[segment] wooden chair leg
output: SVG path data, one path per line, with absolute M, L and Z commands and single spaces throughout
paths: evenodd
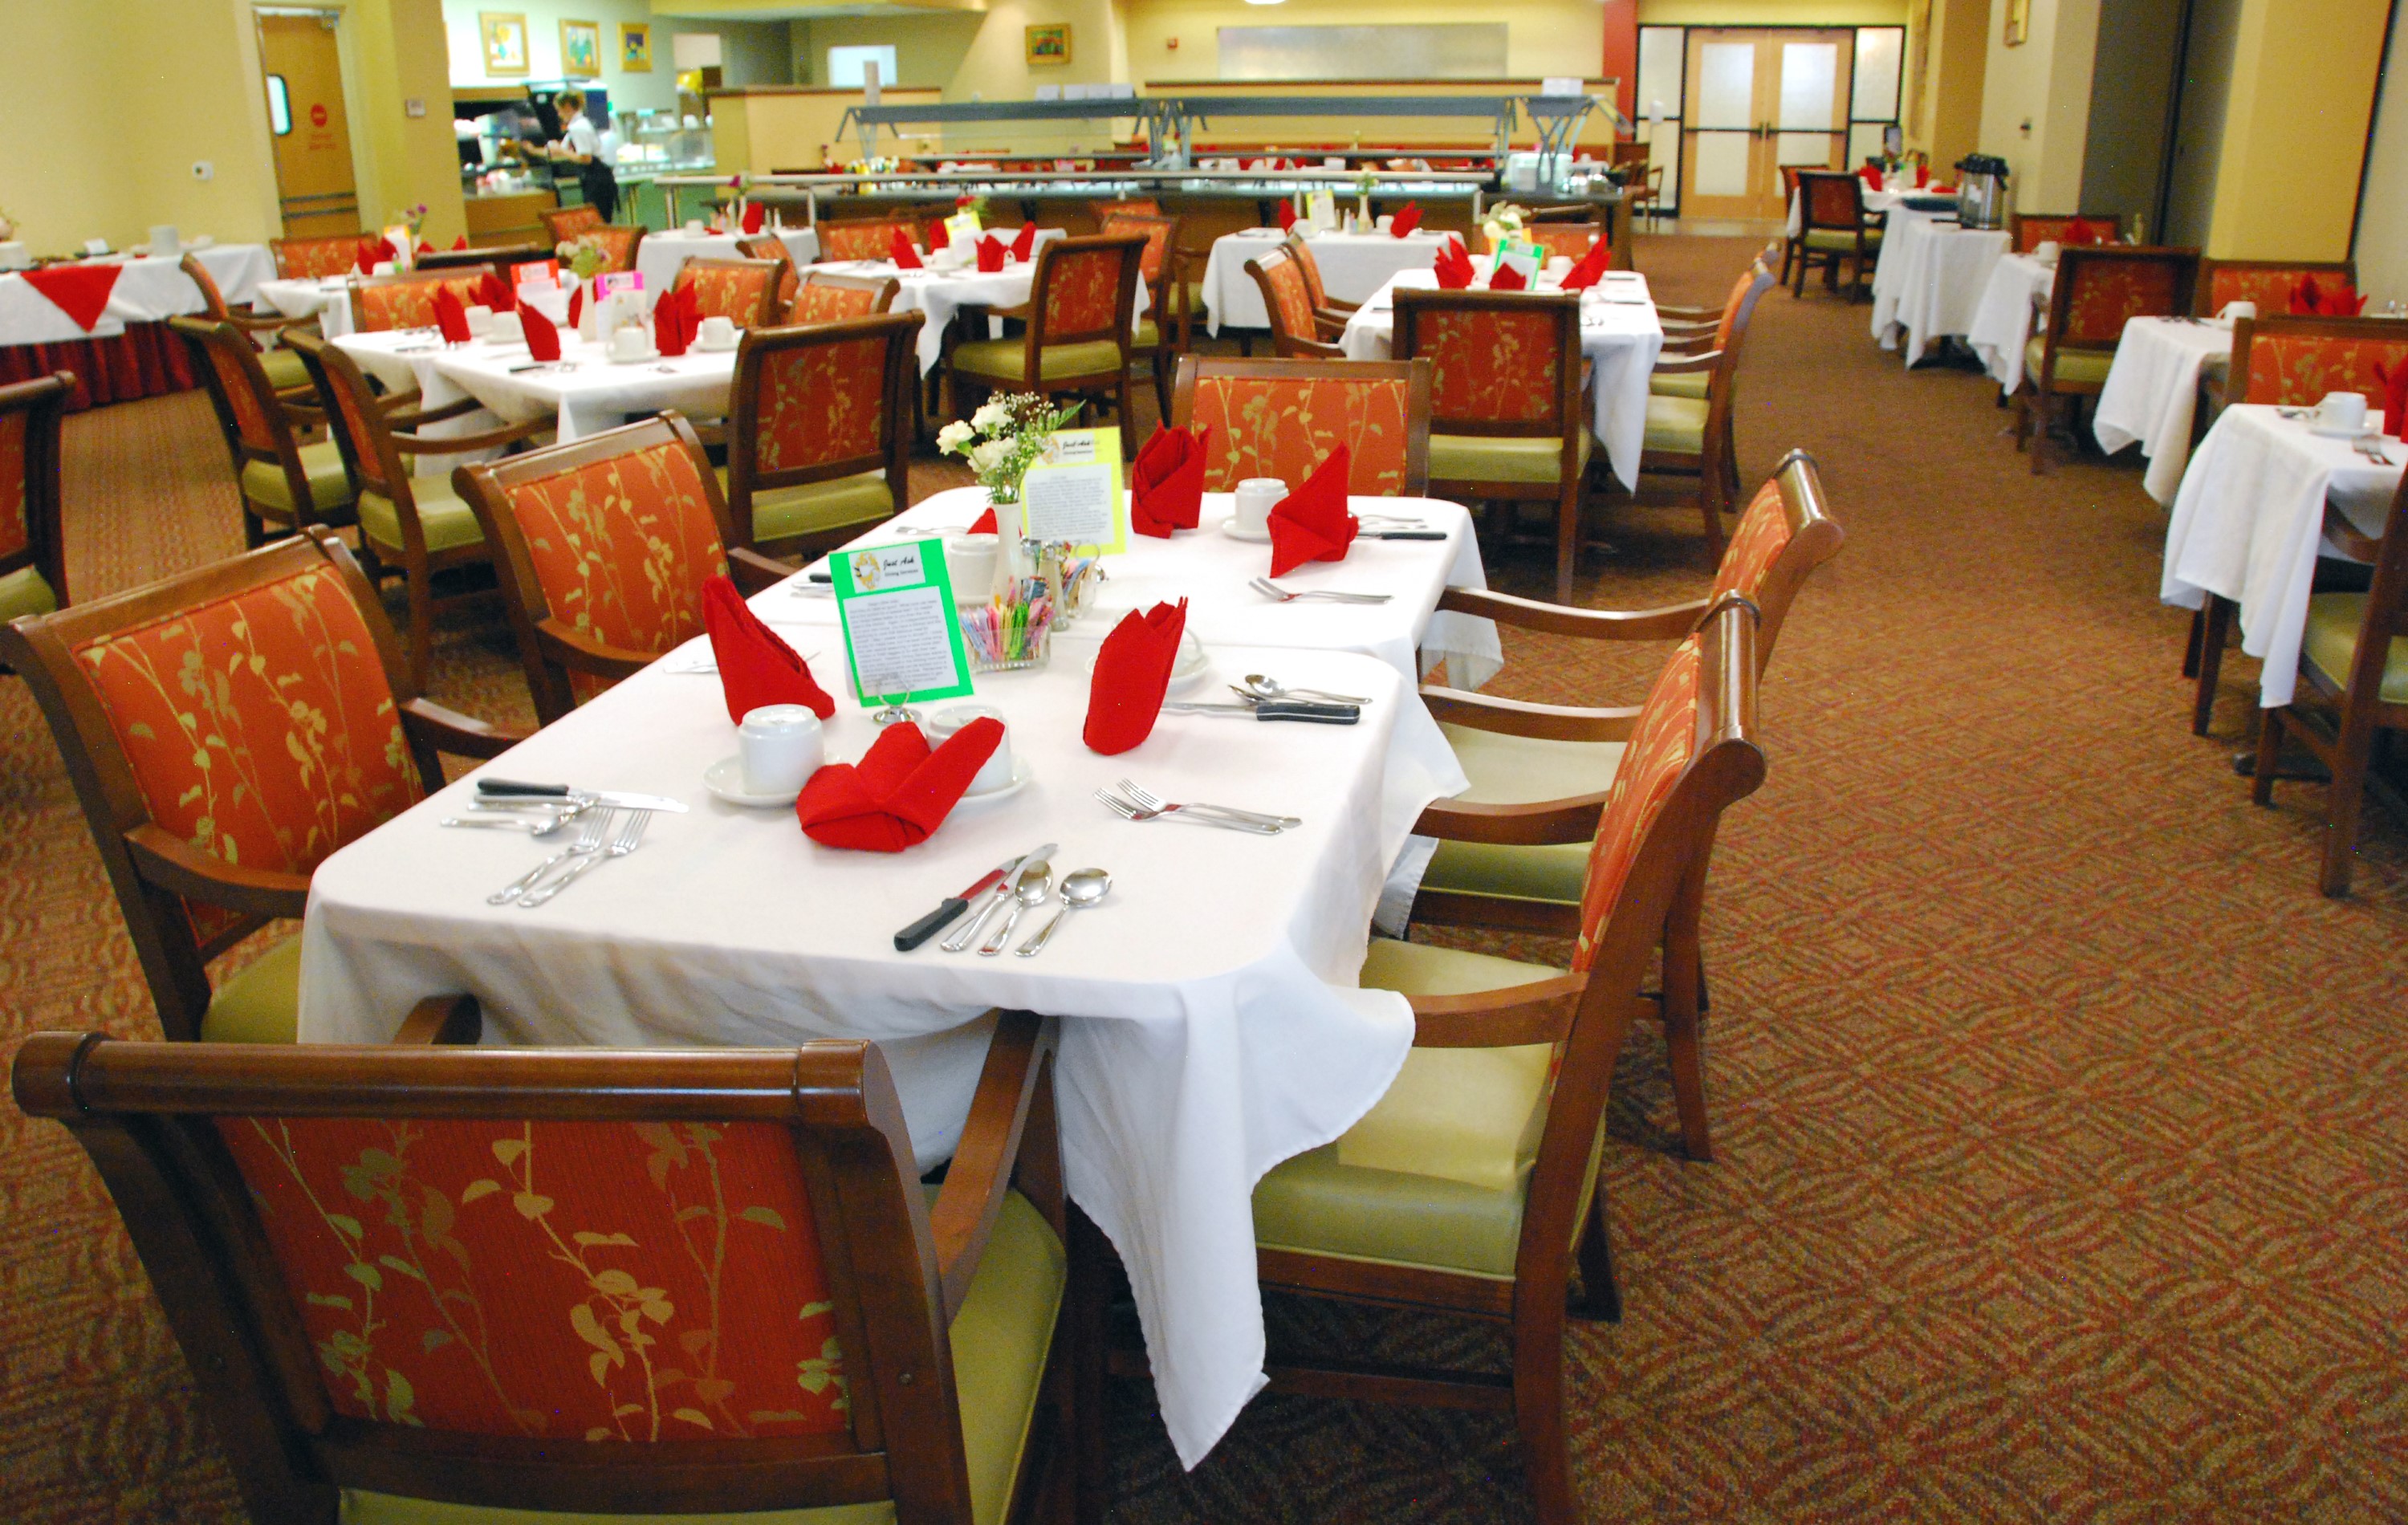
M 1537 1519 L 1543 1525 L 1578 1525 L 1581 1517 L 1572 1486 L 1564 1410 L 1564 1311 L 1540 1299 L 1529 1299 L 1516 1314 L 1514 1329 L 1513 1388 L 1515 1417 Z
M 2196 669 L 2197 675 L 2192 721 L 2193 735 L 2208 735 L 2219 683 L 2221 661 L 2236 603 L 2211 593 L 2202 608 L 2202 620 Z
M 2046 453 L 2049 443 L 2054 405 L 2049 396 L 2036 387 L 2032 393 L 2030 451 L 2031 471 L 2033 475 L 2046 474 Z
M 2340 731 L 2332 756 L 2319 885 L 2323 895 L 2332 898 L 2347 897 L 2352 882 L 2356 844 L 2375 728 L 2370 721 L 2351 717 L 2345 699 Z
M 431 626 L 432 594 L 429 572 L 421 567 L 406 573 L 406 594 L 408 602 L 409 628 L 407 657 L 412 692 L 425 693 L 431 644 Z
M 1171 356 L 1168 350 L 1157 349 L 1154 352 L 1152 363 L 1158 410 L 1157 424 L 1168 427 L 1171 415 Z
M 1567 605 L 1570 603 L 1581 534 L 1581 480 L 1575 473 L 1560 485 L 1555 542 L 1555 602 Z
M 1104 1379 L 1112 1251 L 1101 1230 L 1074 1204 L 1068 1204 L 1068 1291 L 1073 1347 L 1072 1425 L 1068 1438 L 1072 1448 L 1074 1514 L 1079 1525 L 1102 1525 L 1108 1502 L 1105 1442 L 1108 1386 Z
M 2272 793 L 2282 747 L 2286 709 L 2276 708 L 2263 711 L 2252 783 L 2252 801 L 2258 806 L 2271 806 Z
M 1592 1193 L 1590 1208 L 1578 1245 L 1577 1258 L 1583 1283 L 1581 1294 L 1567 1304 L 1575 1316 L 1593 1321 L 1620 1322 L 1622 1316 L 1622 1305 L 1612 1259 L 1604 1186 L 1601 1175 Z
M 2194 679 L 2198 674 L 2202 644 L 2204 626 L 2204 604 L 2201 609 L 2194 611 L 2190 620 L 2182 667 L 2182 676 Z

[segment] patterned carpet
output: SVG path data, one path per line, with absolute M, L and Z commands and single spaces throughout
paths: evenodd
M 1658 1044 L 1642 1033 L 1619 1077 L 1609 1175 L 1628 1317 L 1575 1331 L 1574 1468 L 1592 1518 L 1676 1521 L 2359 1520 L 2408 1518 L 2407 1267 L 2408 830 L 2373 813 L 2353 900 L 2314 893 L 2321 788 L 2290 784 L 2261 812 L 2232 772 L 2256 664 L 2232 657 L 2215 738 L 2189 736 L 2180 616 L 2154 600 L 2163 521 L 2129 461 L 2085 456 L 2032 478 L 1978 377 L 1942 368 L 1907 374 L 1866 339 L 1865 309 L 1817 293 L 1767 297 L 1753 338 L 1741 411 L 1742 466 L 1758 474 L 1793 444 L 1814 451 L 1850 543 L 1796 609 L 1764 693 L 1770 780 L 1726 821 L 1709 909 L 1715 1164 L 1678 1158 Z M 64 1134 L 1 1108 L 0 1518 L 53 1522 L 241 1519 L 177 1352 L 104 1194 Z M 1511 1426 L 1498 1419 L 1294 1399 L 1259 1400 L 1201 1468 L 1182 1475 L 1139 1384 L 1114 1385 L 1115 1517 L 1125 1521 L 1506 1521 L 1526 1517 Z M 127 942 L 47 733 L 18 682 L 0 678 L 0 1015 L 7 1042 L 36 1028 L 156 1031 Z M 90 597 L 236 550 L 234 496 L 207 408 L 195 395 L 105 410 L 69 422 L 68 537 L 76 589 Z M 1690 596 L 1710 575 L 1689 511 L 1614 497 L 1580 597 L 1617 607 Z M 1275 1339 L 1433 1359 L 1502 1359 L 1489 1335 L 1412 1320 L 1274 1304 Z M 1604 702 L 1644 683 L 1652 653 L 1605 661 L 1551 641 L 1512 641 L 1499 692 Z M 522 683 L 495 634 L 454 627 L 440 647 L 437 697 L 501 721 L 527 718 Z M 1670 299 L 1716 299 L 1747 250 L 1728 240 L 1654 239 L 1640 257 Z M 1499 585 L 1544 593 L 1539 552 L 1492 554 Z

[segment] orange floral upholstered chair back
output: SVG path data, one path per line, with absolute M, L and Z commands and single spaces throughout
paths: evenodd
M 1475 300 L 1462 306 L 1416 304 L 1411 315 L 1411 344 L 1398 346 L 1398 353 L 1427 358 L 1433 365 L 1432 414 L 1436 427 L 1461 422 L 1545 424 L 1559 420 L 1563 313 L 1556 304 L 1499 306 Z M 1577 324 L 1577 307 L 1567 307 L 1572 323 Z
M 588 234 L 606 225 L 605 220 L 597 208 L 589 203 L 542 211 L 539 216 L 552 241 L 555 244 Z
M 681 267 L 672 289 L 691 289 L 695 295 L 697 317 L 724 316 L 739 328 L 748 328 L 774 320 L 776 309 L 768 307 L 781 268 L 775 262 L 753 260 L 716 260 L 690 259 Z
M 884 449 L 891 424 L 887 415 L 887 338 L 872 336 L 830 343 L 781 346 L 762 355 L 759 383 L 751 399 L 755 410 L 756 471 L 765 474 L 811 469 L 877 455 Z
M 21 410 L 0 411 L 0 564 L 25 552 L 30 544 L 27 505 L 28 442 L 30 412 Z
M 906 239 L 917 241 L 918 224 L 908 219 L 881 218 L 826 222 L 818 224 L 821 258 L 827 261 L 886 260 L 891 256 L 893 235 L 899 230 Z
M 2093 216 L 2041 214 L 2018 215 L 2014 218 L 2014 234 L 2015 252 L 2031 252 L 2043 242 L 2069 243 L 2077 223 L 2085 224 L 2096 236 L 2091 241 L 2113 243 L 2121 237 L 2121 217 L 2117 214 Z
M 1248 478 L 1273 478 L 1299 485 L 1340 445 L 1349 451 L 1349 492 L 1355 496 L 1408 496 L 1423 491 L 1411 462 L 1412 387 L 1402 367 L 1381 367 L 1389 373 L 1357 378 L 1309 373 L 1287 378 L 1234 372 L 1198 373 L 1193 383 L 1189 415 L 1182 425 L 1212 430 L 1205 468 L 1205 491 L 1226 493 Z
M 2379 411 L 2386 407 L 2386 377 L 2408 366 L 2408 335 L 2398 323 L 2374 320 L 2260 318 L 2235 325 L 2234 368 L 2243 380 L 2237 400 L 2254 404 L 2312 406 L 2330 392 L 2358 392 L 2368 397 L 2370 408 Z M 2395 421 L 2385 420 L 2386 431 L 2395 427 Z
M 1526 223 L 1522 234 L 1526 240 L 1538 244 L 1551 256 L 1561 255 L 1576 261 L 1589 254 L 1593 245 L 1603 234 L 1598 226 L 1590 223 Z
M 637 252 L 644 229 L 619 224 L 605 223 L 583 230 L 577 237 L 599 247 L 604 256 L 603 272 L 609 273 L 631 271 L 636 267 Z
M 291 280 L 339 277 L 355 271 L 360 240 L 358 236 L 270 239 L 269 248 L 280 278 Z
M 249 339 L 231 330 L 196 336 L 191 326 L 178 330 L 193 338 L 192 347 L 206 356 L 207 378 L 242 452 L 260 458 L 275 458 L 278 453 L 277 433 L 266 410 L 276 405 L 271 390 L 262 395 L 268 382 L 256 362 L 247 363 L 243 351 L 250 348 Z
M 1850 174 L 1808 172 L 1800 175 L 1799 182 L 1804 192 L 1801 209 L 1801 225 L 1853 230 L 1862 221 L 1861 180 Z
M 72 375 L 62 372 L 0 387 L 0 621 L 54 610 L 67 600 L 60 523 L 60 448 L 63 416 L 74 384 Z
M 2354 282 L 2354 269 L 2348 263 L 2290 266 L 2208 262 L 2203 269 L 2205 293 L 2200 311 L 2211 314 L 2220 312 L 2227 304 L 2236 301 L 2254 302 L 2261 318 L 2286 314 L 2293 289 L 2309 278 L 2324 283 L 2337 278 Z
M 737 252 L 746 259 L 772 261 L 781 266 L 773 312 L 782 314 L 790 309 L 799 285 L 800 276 L 784 243 L 775 235 L 764 234 L 740 237 L 737 245 Z
M 448 289 L 466 306 L 476 303 L 479 289 L 490 267 L 480 267 L 464 276 L 374 278 L 363 281 L 352 292 L 359 332 L 376 332 L 434 326 L 437 322 L 434 295 L 438 289 Z
M 868 283 L 833 280 L 815 275 L 801 281 L 790 309 L 788 322 L 795 324 L 819 324 L 870 315 L 885 309 L 885 303 L 892 300 L 891 292 L 882 298 L 880 288 Z
M 789 1132 L 771 1124 L 225 1116 L 216 1124 L 256 1208 L 258 1223 L 319 1362 L 327 1403 L 347 1418 L 478 1435 L 545 1438 L 576 1445 L 835 1434 L 851 1428 L 844 1359 L 813 1215 Z
M 2071 248 L 2061 256 L 2057 278 L 2065 323 L 2053 337 L 2059 342 L 2086 347 L 2112 347 L 2120 340 L 2126 322 L 2138 316 L 2172 316 L 2187 312 L 2196 253 L 2139 253 Z
M 1767 482 L 1743 511 L 1719 565 L 1708 597 L 1710 601 L 1731 594 L 1756 600 L 1772 567 L 1791 541 L 1791 526 L 1778 480 Z
M 1140 262 L 1140 276 L 1149 288 L 1149 295 L 1156 295 L 1176 225 L 1176 220 L 1154 214 L 1116 211 L 1102 220 L 1101 231 L 1106 235 L 1140 234 L 1147 239 Z
M 1043 283 L 1041 295 L 1044 338 L 1047 343 L 1115 337 L 1115 318 L 1124 260 L 1134 251 L 1119 248 L 1062 249 L 1058 245 L 1042 248 L 1039 253 L 1039 278 Z
M 1295 262 L 1309 296 L 1310 306 L 1314 309 L 1326 308 L 1328 304 L 1326 290 L 1317 260 L 1308 242 L 1300 237 L 1291 236 L 1284 245 Z
M 1583 895 L 1580 935 L 1571 967 L 1577 971 L 1588 969 L 1597 937 L 1619 897 L 1641 842 L 1695 755 L 1698 738 L 1701 638 L 1693 634 L 1677 647 L 1642 705 L 1610 788 L 1593 844 Z
M 1275 332 L 1285 338 L 1308 343 L 1318 343 L 1318 332 L 1313 316 L 1313 302 L 1300 264 L 1286 251 L 1271 251 L 1251 262 L 1258 267 L 1269 299 L 1266 306 Z

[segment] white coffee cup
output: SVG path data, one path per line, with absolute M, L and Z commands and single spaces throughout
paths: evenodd
M 609 338 L 609 352 L 610 358 L 617 361 L 632 361 L 643 359 L 652 352 L 651 338 L 643 329 L 632 325 L 617 328 Z
M 1174 664 L 1174 672 L 1184 669 L 1191 671 L 1206 659 L 1205 647 L 1192 630 L 1182 629 Z
M 2254 320 L 2257 316 L 2257 307 L 2253 300 L 2234 300 L 2227 303 L 2218 314 L 2225 321 Z
M 973 795 L 989 793 L 1009 785 L 1013 776 L 1014 764 L 1008 723 L 1000 711 L 988 705 L 971 703 L 949 706 L 929 715 L 924 732 L 932 747 L 939 746 L 974 720 L 989 717 L 1006 725 L 1005 732 L 994 752 L 970 783 L 967 792 Z
M 483 305 L 471 305 L 464 310 L 468 328 L 472 337 L 480 338 L 489 337 L 494 327 L 494 312 L 491 308 Z
M 1574 262 L 1569 255 L 1554 255 L 1547 259 L 1544 266 L 1544 273 L 1558 283 L 1570 272 Z
M 2055 266 L 2058 261 L 2061 252 L 2059 243 L 2055 240 L 2044 240 L 2038 244 L 2032 252 L 2033 258 L 2044 266 Z
M 2366 424 L 2368 411 L 2368 400 L 2361 393 L 2337 391 L 2327 394 L 2318 404 L 2315 414 L 2318 427 L 2334 430 L 2360 430 Z
M 1268 517 L 1273 508 L 1288 495 L 1287 484 L 1280 479 L 1256 478 L 1240 480 L 1234 492 L 1235 522 L 1242 532 L 1255 534 L 1267 532 Z
M 493 313 L 490 322 L 489 338 L 496 343 L 509 343 L 522 341 L 523 338 L 523 321 L 517 310 L 505 310 Z
M 702 347 L 709 350 L 724 350 L 735 347 L 738 341 L 738 330 L 730 318 L 724 315 L 712 315 L 702 319 L 698 328 L 697 338 Z
M 708 225 L 704 220 L 696 218 L 688 220 L 683 226 L 684 234 L 695 237 L 702 237 L 708 233 Z
M 738 727 L 740 767 L 746 792 L 758 796 L 796 794 L 824 761 L 823 723 L 812 710 L 804 705 L 783 704 L 759 707 L 747 712 Z
M 960 530 L 948 533 L 943 540 L 944 555 L 956 606 L 973 607 L 986 603 L 993 594 L 1000 540 L 996 533 Z
M 182 251 L 179 229 L 173 224 L 153 225 L 150 231 L 150 252 L 154 257 L 177 258 Z

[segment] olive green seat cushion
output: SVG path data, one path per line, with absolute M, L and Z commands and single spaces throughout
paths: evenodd
M 1652 393 L 1648 397 L 1642 450 L 1646 452 L 1702 455 L 1710 404 L 1702 399 Z
M 1818 252 L 1855 252 L 1856 240 L 1853 234 L 1838 229 L 1819 229 L 1806 232 L 1801 239 L 1804 249 Z M 1878 249 L 1882 240 L 1882 229 L 1868 229 L 1863 239 L 1868 252 Z
M 1650 376 L 1650 392 L 1655 395 L 1703 400 L 1707 398 L 1710 373 L 1703 371 L 1658 373 Z
M 6 624 L 20 617 L 54 611 L 58 607 L 55 594 L 36 568 L 27 566 L 0 577 L 0 624 Z
M 2114 352 L 2059 349 L 2053 377 L 2057 381 L 2079 385 L 2103 386 L 2114 359 Z M 2025 372 L 2031 383 L 2036 386 L 2041 374 L 2044 345 L 2042 338 L 2036 336 L 2028 340 L 2025 352 Z
M 1066 1279 L 1066 1254 L 1049 1224 L 1017 1191 L 1008 1191 L 970 1288 L 949 1332 L 975 1525 L 1001 1525 L 1010 1505 L 1035 1414 Z M 340 1517 L 345 1525 L 889 1525 L 897 1518 L 890 1502 L 742 1513 L 631 1515 L 479 1507 L 357 1490 L 345 1490 Z
M 337 445 L 330 440 L 300 447 L 298 452 L 315 514 L 321 516 L 351 504 L 355 494 Z M 246 461 L 240 476 L 240 490 L 247 499 L 274 511 L 276 516 L 289 521 L 296 516 L 287 477 L 280 466 L 270 461 Z
M 290 1043 L 296 1041 L 301 939 L 296 935 L 283 940 L 217 985 L 203 1018 L 200 1035 L 203 1041 L 227 1043 Z
M 457 496 L 449 476 L 412 476 L 410 487 L 429 554 L 481 544 L 482 531 L 466 503 Z M 389 562 L 400 556 L 404 545 L 395 504 L 380 494 L 363 490 L 357 499 L 357 516 L 365 536 Z
M 299 354 L 294 350 L 279 347 L 261 352 L 260 358 L 264 371 L 273 389 L 280 393 L 311 386 L 311 381 Z
M 752 496 L 752 538 L 757 542 L 771 542 L 794 536 L 882 521 L 894 515 L 894 500 L 884 469 L 876 469 L 818 482 L 755 490 Z M 717 469 L 724 492 L 727 473 L 724 467 Z
M 1578 742 L 1512 736 L 1459 726 L 1441 726 L 1471 784 L 1451 800 L 1483 804 L 1528 803 L 1604 792 L 1610 787 L 1625 747 L 1622 742 Z M 1581 900 L 1591 846 L 1586 842 L 1526 846 L 1440 841 L 1421 883 L 1423 888 L 1484 896 L 1576 904 Z
M 2315 595 L 2310 599 L 2301 655 L 2338 684 L 2345 683 L 2356 659 L 2357 647 L 2362 630 L 2369 596 L 2363 593 Z M 2393 704 L 2408 704 L 2408 638 L 2396 637 L 2391 640 L 2379 689 L 2380 700 Z
M 1121 367 L 1121 354 L 1117 344 L 1102 339 L 1074 343 L 1048 344 L 1039 356 L 1040 380 L 1049 382 L 1069 378 L 1114 374 Z M 953 350 L 951 362 L 957 374 L 1023 382 L 1026 349 L 1023 338 L 1014 338 L 968 341 Z
M 1429 476 L 1433 482 L 1555 483 L 1562 479 L 1563 446 L 1559 437 L 1488 437 L 1432 433 L 1429 438 Z M 1584 426 L 1577 436 L 1577 471 L 1584 472 L 1595 446 L 1591 433 Z

